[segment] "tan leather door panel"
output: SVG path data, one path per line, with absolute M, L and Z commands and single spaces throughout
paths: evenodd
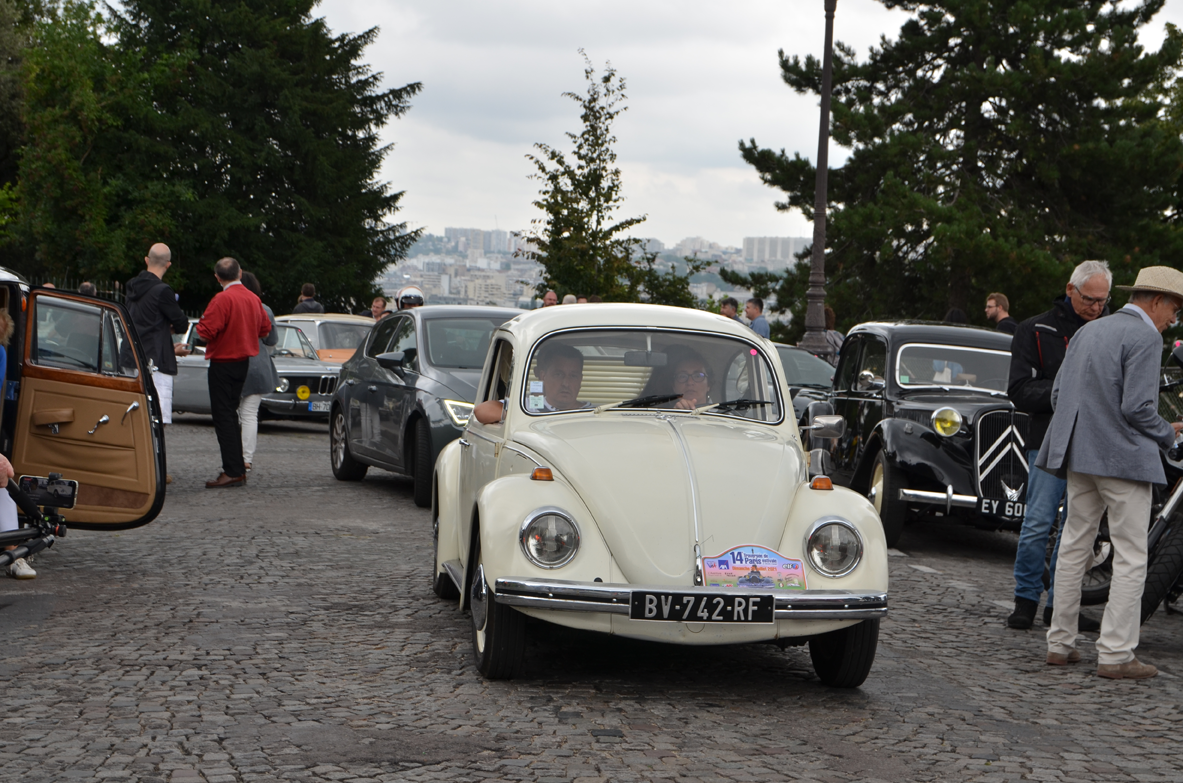
M 77 509 L 62 512 L 69 522 L 71 511 L 97 511 L 86 506 L 99 502 L 142 514 L 150 507 L 155 476 L 151 463 L 151 451 L 136 450 L 136 441 L 143 441 L 146 427 L 146 397 L 142 394 L 83 386 L 36 378 L 27 378 L 22 389 L 18 420 L 32 422 L 41 411 L 74 407 L 74 421 L 58 424 L 59 434 L 53 434 L 49 425 L 29 425 L 26 437 L 17 438 L 13 461 L 23 473 L 43 476 L 54 470 L 80 483 Z M 134 402 L 139 402 L 138 409 L 123 415 Z M 109 417 L 106 424 L 97 424 L 103 416 Z
M 161 426 L 150 413 L 158 407 L 148 396 L 139 368 L 143 366 L 143 356 L 125 336 L 125 320 L 120 307 L 86 301 L 71 311 L 72 302 L 61 294 L 35 291 L 29 308 L 31 326 L 26 333 L 26 360 L 22 369 L 12 460 L 18 474 L 46 476 L 53 471 L 80 483 L 76 507 L 60 511 L 69 524 L 93 529 L 126 527 L 145 523 L 155 516 L 163 499 L 162 446 L 157 434 Z

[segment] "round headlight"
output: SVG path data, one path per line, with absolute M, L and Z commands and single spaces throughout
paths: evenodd
M 289 379 L 280 377 L 279 383 L 275 391 L 282 393 L 287 392 L 289 388 Z
M 557 508 L 544 508 L 536 511 L 527 518 L 521 528 L 520 541 L 523 552 L 532 563 L 544 568 L 557 568 L 565 565 L 573 559 L 579 547 L 580 539 L 578 528 L 567 513 Z
M 806 552 L 810 562 L 814 569 L 826 576 L 837 577 L 850 573 L 860 562 L 862 553 L 862 544 L 860 536 L 849 522 L 835 518 L 827 518 L 817 522 L 807 540 Z
M 959 412 L 952 408 L 944 407 L 933 412 L 931 419 L 931 424 L 934 430 L 940 435 L 944 437 L 950 437 L 955 434 L 961 429 L 962 423 L 962 417 Z

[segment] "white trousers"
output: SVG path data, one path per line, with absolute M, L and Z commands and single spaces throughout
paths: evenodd
M 1101 517 L 1107 507 L 1110 538 L 1114 552 L 1112 579 L 1097 646 L 1099 664 L 1122 664 L 1134 659 L 1139 639 L 1141 600 L 1146 576 L 1149 520 L 1152 502 L 1152 484 L 1074 472 L 1069 469 L 1067 481 L 1067 512 L 1056 569 L 1053 620 L 1047 634 L 1049 652 L 1065 654 L 1075 648 L 1083 576 L 1092 558 L 1092 550 Z
M 0 532 L 6 532 L 18 529 L 18 509 L 14 501 L 5 489 L 0 489 Z
M 158 394 L 162 412 L 162 422 L 165 424 L 172 424 L 172 408 L 174 376 L 155 370 L 151 373 L 154 384 Z
M 242 396 L 238 410 L 238 414 L 242 437 L 243 461 L 248 464 L 253 464 L 253 456 L 257 446 L 258 414 L 264 394 Z

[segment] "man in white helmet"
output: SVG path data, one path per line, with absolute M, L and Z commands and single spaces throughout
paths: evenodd
M 424 305 L 424 296 L 422 291 L 419 287 L 411 285 L 405 287 L 399 291 L 396 298 L 398 310 L 405 310 Z

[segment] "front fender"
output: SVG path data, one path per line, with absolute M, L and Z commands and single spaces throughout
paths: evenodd
M 460 475 L 461 445 L 456 441 L 452 441 L 441 451 L 434 468 L 432 500 L 432 514 L 433 524 L 437 526 L 438 544 L 437 555 L 435 563 L 436 573 L 442 571 L 442 564 L 446 561 L 459 558 L 461 550 L 460 543 L 463 528 L 467 529 L 463 522 L 460 512 Z
M 795 494 L 789 510 L 785 531 L 778 552 L 784 556 L 802 560 L 805 564 L 807 588 L 812 589 L 827 589 L 860 591 L 873 590 L 888 591 L 887 546 L 882 524 L 876 511 L 869 501 L 859 493 L 839 487 L 829 490 L 814 490 L 804 482 Z M 816 521 L 829 516 L 837 516 L 849 522 L 857 529 L 863 544 L 863 555 L 859 564 L 847 575 L 836 578 L 827 576 L 813 568 L 806 552 L 807 539 Z
M 947 439 L 938 436 L 931 428 L 913 421 L 898 419 L 886 419 L 876 427 L 874 436 L 890 461 L 908 475 L 910 488 L 925 488 L 926 484 L 942 491 L 951 484 L 956 494 L 977 495 L 973 471 L 972 438 L 955 436 Z M 868 449 L 856 474 L 861 482 L 854 485 L 859 487 L 867 485 L 878 449 Z
M 486 582 L 493 585 L 498 577 L 530 577 L 594 582 L 598 579 L 605 582 L 612 581 L 613 567 L 611 554 L 590 512 L 571 486 L 560 480 L 538 482 L 525 475 L 511 475 L 491 481 L 480 492 L 477 499 L 480 544 Z M 519 542 L 522 525 L 533 512 L 544 507 L 556 507 L 566 512 L 574 520 L 580 535 L 579 550 L 571 562 L 559 568 L 543 568 L 534 564 L 525 555 Z

